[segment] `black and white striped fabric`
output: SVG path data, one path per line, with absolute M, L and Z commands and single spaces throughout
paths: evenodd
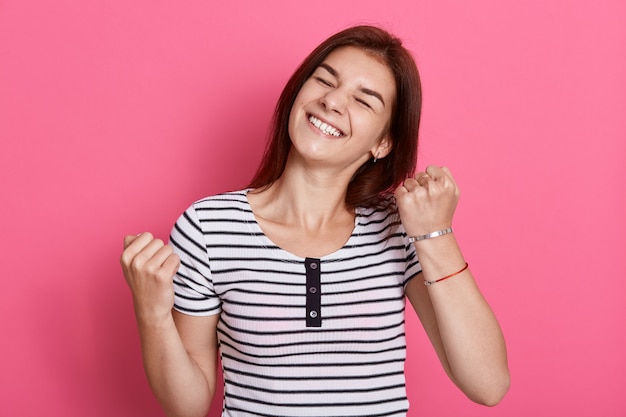
M 353 233 L 343 248 L 320 259 L 298 257 L 278 247 L 266 237 L 255 220 L 244 190 L 210 197 L 195 203 L 180 217 L 172 231 L 170 243 L 181 258 L 181 266 L 175 278 L 175 309 L 190 316 L 220 314 L 218 333 L 225 387 L 223 416 L 405 416 L 408 409 L 404 373 L 405 352 L 404 285 L 421 270 L 414 249 L 395 214 L 373 209 L 358 209 Z

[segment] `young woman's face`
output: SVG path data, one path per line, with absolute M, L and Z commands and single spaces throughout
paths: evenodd
M 292 107 L 289 120 L 289 132 L 293 146 L 292 150 L 306 160 L 329 164 L 354 171 L 367 160 L 373 157 L 382 158 L 390 151 L 391 141 L 388 135 L 392 109 L 396 96 L 395 83 L 392 71 L 379 59 L 370 53 L 355 47 L 342 47 L 332 52 L 314 72 L 301 88 Z

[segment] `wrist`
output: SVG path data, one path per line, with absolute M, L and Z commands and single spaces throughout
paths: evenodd
M 163 310 L 155 308 L 152 306 L 148 308 L 139 308 L 136 303 L 135 308 L 135 315 L 138 326 L 144 329 L 164 329 L 174 325 L 174 322 L 171 309 Z
M 432 239 L 443 236 L 447 234 L 453 233 L 452 227 L 448 227 L 433 231 L 428 233 L 409 236 L 408 238 L 410 242 L 418 242 L 423 240 Z
M 463 258 L 454 233 L 448 233 L 435 238 L 416 241 L 412 243 L 416 251 L 420 264 L 435 265 L 447 264 L 449 261 L 462 260 Z

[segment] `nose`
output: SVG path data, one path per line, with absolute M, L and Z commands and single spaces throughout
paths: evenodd
M 343 114 L 347 103 L 347 98 L 345 93 L 338 88 L 336 88 L 326 92 L 321 98 L 321 103 L 327 111 L 336 112 L 334 113 Z

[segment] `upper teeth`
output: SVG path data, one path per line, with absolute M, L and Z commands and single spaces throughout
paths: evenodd
M 315 126 L 323 132 L 330 135 L 337 137 L 341 136 L 342 135 L 341 131 L 340 131 L 334 127 L 325 123 L 313 116 L 309 116 L 309 121 Z

